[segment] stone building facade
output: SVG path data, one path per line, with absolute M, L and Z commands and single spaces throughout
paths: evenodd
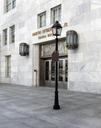
M 39 0 L 35 1 L 31 0 L 30 1 L 24 0 L 1 0 L 0 3 L 1 6 L 0 11 L 0 83 L 10 83 L 19 85 L 34 86 L 54 86 L 54 64 L 51 60 L 51 56 L 55 48 L 55 37 L 52 36 L 51 26 L 52 26 L 55 20 L 59 20 L 62 26 L 62 33 L 59 39 L 59 86 L 72 90 L 101 93 L 101 58 L 100 60 L 101 52 L 101 42 L 100 44 L 101 38 L 101 8 L 101 4 L 100 0 L 57 0 Z M 74 50 L 69 50 L 66 46 L 66 32 L 69 30 L 74 30 L 78 33 L 79 39 L 79 45 L 78 49 Z M 19 53 L 19 46 L 23 42 L 29 44 L 29 56 L 21 56 Z

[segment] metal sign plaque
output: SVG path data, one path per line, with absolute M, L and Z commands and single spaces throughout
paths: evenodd
M 59 60 L 59 52 L 58 51 L 54 51 L 52 54 L 52 61 L 54 62 Z

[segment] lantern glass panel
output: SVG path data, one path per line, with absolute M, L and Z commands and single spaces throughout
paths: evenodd
M 73 34 L 68 35 L 71 36 L 69 38 L 71 39 L 69 40 L 71 45 L 73 45 Z
M 24 45 L 23 49 L 24 47 L 24 55 L 26 52 L 26 45 Z
M 75 33 L 74 38 L 74 45 L 76 45 L 77 41 L 77 37 Z
M 56 28 L 52 28 L 52 31 L 53 35 L 56 35 L 57 31 L 56 33 Z
M 24 53 L 24 48 L 22 44 L 21 47 L 21 52 Z
M 57 31 L 57 35 L 60 36 L 61 34 L 62 28 L 58 28 Z
M 23 45 L 21 43 L 20 48 L 20 52 L 22 55 L 23 51 Z
M 25 49 L 26 55 L 28 52 L 28 45 L 26 45 Z

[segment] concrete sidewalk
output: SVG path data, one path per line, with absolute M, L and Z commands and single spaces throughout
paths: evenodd
M 72 92 L 64 90 L 59 90 L 59 95 L 61 110 L 53 110 L 54 96 L 54 90 L 53 88 L 39 87 L 31 87 L 19 86 L 13 85 L 15 86 L 1 84 L 0 87 L 0 128 L 101 128 L 101 95 L 97 94 L 92 94 L 76 92 Z

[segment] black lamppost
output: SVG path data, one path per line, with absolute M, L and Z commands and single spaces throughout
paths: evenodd
M 56 59 L 55 62 L 55 66 L 56 64 L 55 69 L 55 96 L 53 109 L 57 109 L 55 110 L 60 109 L 59 101 L 58 96 L 58 61 L 59 57 L 58 46 L 58 36 L 60 36 L 61 35 L 62 27 L 61 25 L 57 20 L 54 25 L 52 27 L 52 32 L 55 37 L 56 35 L 56 40 L 55 53 L 54 51 Z M 57 57 L 58 57 L 58 58 L 57 59 Z

